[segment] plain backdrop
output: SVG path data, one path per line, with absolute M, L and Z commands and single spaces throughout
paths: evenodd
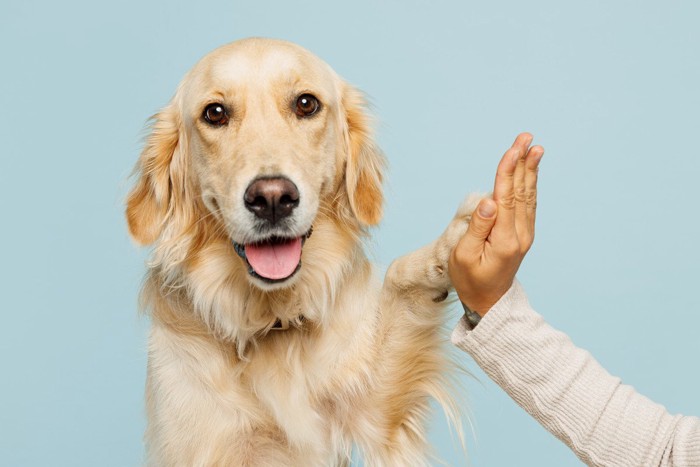
M 490 190 L 497 161 L 519 131 L 529 130 L 547 150 L 542 163 L 536 243 L 518 274 L 535 308 L 624 381 L 674 412 L 699 415 L 700 300 L 698 296 L 700 127 L 700 3 L 692 1 L 367 1 L 83 1 L 1 1 L 0 21 L 0 464 L 10 466 L 134 466 L 142 464 L 143 400 L 148 319 L 137 314 L 137 297 L 147 252 L 131 244 L 122 211 L 130 171 L 140 151 L 145 120 L 168 101 L 182 76 L 200 57 L 217 46 L 248 35 L 291 39 L 316 53 L 370 97 L 378 120 L 378 138 L 390 161 L 385 220 L 374 232 L 372 255 L 381 265 L 432 240 L 441 232 L 465 193 Z M 468 460 L 453 441 L 442 415 L 436 412 L 430 431 L 431 442 L 448 465 L 501 466 L 561 466 L 581 463 L 557 440 L 526 415 L 463 354 L 473 378 L 465 378 L 472 427 L 468 427 Z

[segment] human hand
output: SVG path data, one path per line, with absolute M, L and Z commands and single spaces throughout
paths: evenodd
M 540 146 L 530 147 L 533 137 L 528 133 L 521 133 L 516 139 L 512 146 L 503 156 L 498 166 L 492 199 L 483 199 L 474 211 L 467 231 L 450 255 L 448 270 L 451 279 L 460 299 L 468 308 L 482 316 L 507 292 L 524 257 L 534 241 L 538 167 L 545 150 Z

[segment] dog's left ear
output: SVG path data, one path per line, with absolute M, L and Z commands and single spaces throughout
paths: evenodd
M 346 121 L 346 143 L 348 150 L 345 174 L 345 182 L 351 209 L 359 221 L 366 226 L 376 225 L 380 222 L 383 212 L 383 194 L 382 189 L 383 173 L 386 165 L 386 161 L 383 154 L 373 139 L 371 120 L 366 110 L 367 106 L 366 99 L 362 93 L 349 85 L 344 86 L 342 102 Z

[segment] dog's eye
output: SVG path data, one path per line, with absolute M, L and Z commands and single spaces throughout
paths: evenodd
M 203 113 L 203 118 L 209 123 L 213 125 L 220 126 L 227 124 L 229 118 L 227 114 L 226 110 L 222 104 L 217 103 L 213 103 L 206 106 Z
M 296 101 L 295 112 L 299 117 L 308 117 L 318 112 L 320 108 L 320 103 L 316 97 L 312 95 L 307 93 L 299 96 Z

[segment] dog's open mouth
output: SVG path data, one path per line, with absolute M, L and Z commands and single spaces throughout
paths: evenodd
M 233 243 L 237 254 L 247 262 L 249 274 L 266 282 L 272 283 L 285 281 L 294 275 L 301 267 L 301 258 L 302 248 L 306 240 L 312 233 L 310 229 L 305 235 L 295 238 L 273 237 L 260 242 L 245 244 Z

